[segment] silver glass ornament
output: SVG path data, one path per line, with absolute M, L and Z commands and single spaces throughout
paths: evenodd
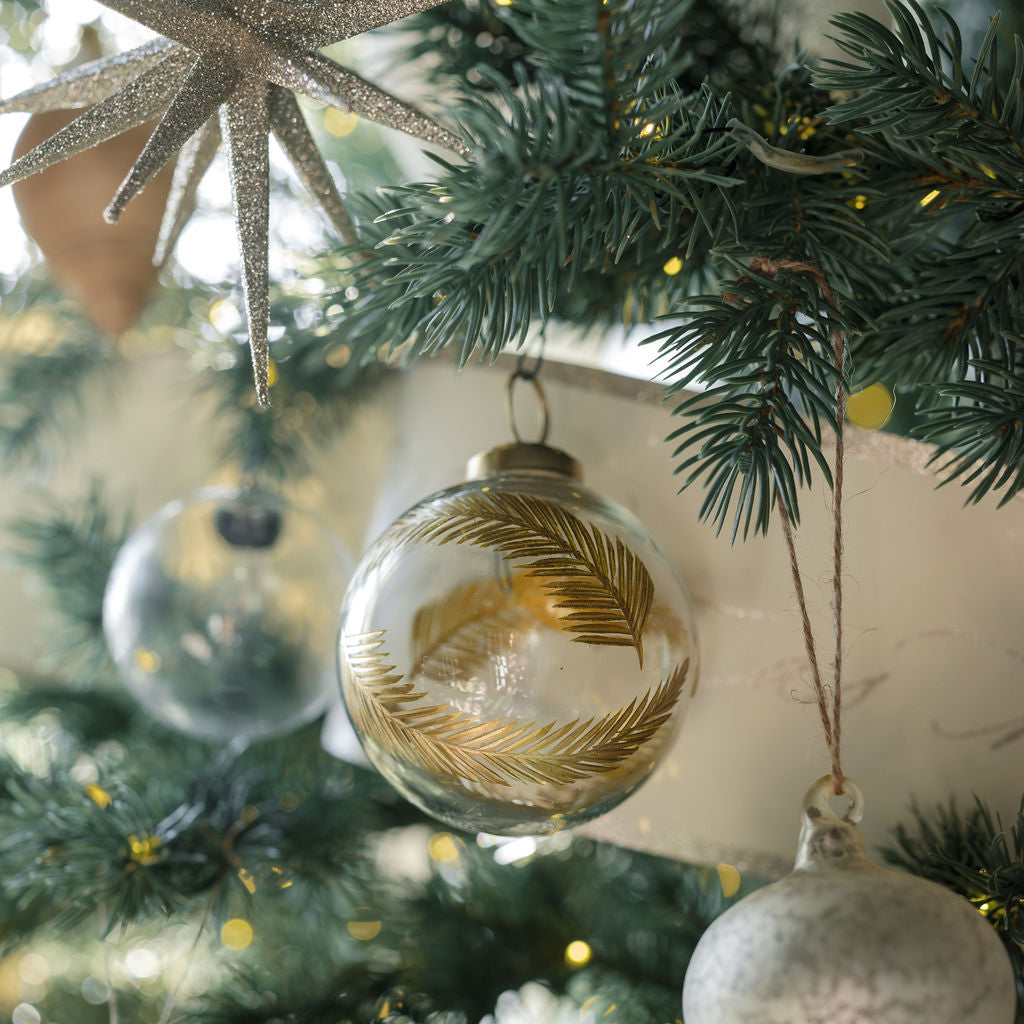
M 752 893 L 715 920 L 699 941 L 687 971 L 683 992 L 683 1016 L 688 1024 L 1013 1024 L 1017 1003 L 1013 971 L 1008 956 L 993 928 L 970 902 L 945 887 L 921 878 L 879 866 L 871 860 L 857 824 L 864 808 L 860 790 L 849 780 L 844 781 L 850 805 L 840 817 L 828 803 L 834 787 L 827 775 L 806 793 L 796 867 L 787 877 Z
M 129 691 L 154 718 L 185 733 L 208 739 L 255 739 L 288 732 L 324 710 L 333 692 L 335 624 L 352 563 L 336 537 L 316 518 L 264 493 L 215 486 L 164 506 L 132 534 L 119 551 L 107 584 L 102 612 L 106 642 Z

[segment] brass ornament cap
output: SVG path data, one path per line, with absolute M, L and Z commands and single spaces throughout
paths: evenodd
M 529 443 L 517 442 L 498 446 L 478 453 L 468 460 L 466 474 L 468 480 L 479 480 L 507 473 L 532 473 L 551 474 L 577 481 L 582 481 L 582 470 L 578 461 L 566 452 L 541 443 Z
M 796 867 L 788 876 L 751 894 L 719 917 L 701 937 L 686 973 L 682 1005 L 686 1024 L 1013 1024 L 1017 1002 L 1013 970 L 998 935 L 968 901 L 936 883 L 879 866 L 870 859 L 858 826 L 862 807 L 861 791 L 848 780 L 844 783 L 852 802 L 841 817 L 828 804 L 833 785 L 827 775 L 812 786 L 805 798 Z

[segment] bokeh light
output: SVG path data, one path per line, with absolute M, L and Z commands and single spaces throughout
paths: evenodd
M 254 936 L 253 928 L 245 919 L 235 918 L 225 922 L 221 929 L 220 935 L 222 943 L 230 949 L 240 950 L 246 948 L 252 943 Z

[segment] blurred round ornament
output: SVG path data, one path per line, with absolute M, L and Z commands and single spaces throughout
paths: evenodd
M 853 782 L 843 781 L 851 803 L 842 818 L 831 809 L 832 779 L 825 776 L 806 794 L 796 866 L 790 875 L 751 894 L 719 917 L 701 937 L 687 971 L 683 992 L 683 1017 L 690 1024 L 1013 1024 L 1017 1000 L 1013 973 L 1006 951 L 994 930 L 967 900 L 935 883 L 872 863 L 857 824 L 862 814 L 862 796 Z
M 485 452 L 470 461 L 467 482 L 427 497 L 394 522 L 372 545 L 357 568 L 342 611 L 339 652 L 343 691 L 349 715 L 370 760 L 406 798 L 452 827 L 498 834 L 542 834 L 590 820 L 617 805 L 646 779 L 670 745 L 695 684 L 697 661 L 692 612 L 684 587 L 654 539 L 628 511 L 582 486 L 576 461 L 547 445 L 517 443 Z
M 165 505 L 130 536 L 117 555 L 106 588 L 102 615 L 106 642 L 130 692 L 156 719 L 185 733 L 206 739 L 261 738 L 290 731 L 325 710 L 335 684 L 334 651 L 336 618 L 352 563 L 338 541 L 317 519 L 264 492 L 214 486 Z

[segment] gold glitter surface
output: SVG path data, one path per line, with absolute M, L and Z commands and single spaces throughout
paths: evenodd
M 85 64 L 0 103 L 0 113 L 91 107 L 76 120 L 0 173 L 0 186 L 10 184 L 159 115 L 161 120 L 103 215 L 112 223 L 175 153 L 181 151 L 154 261 L 165 262 L 195 206 L 196 190 L 221 141 L 215 116 L 219 108 L 230 157 L 234 210 L 242 257 L 242 277 L 258 402 L 268 403 L 268 214 L 269 192 L 268 132 L 273 131 L 304 182 L 346 244 L 357 242 L 355 230 L 291 91 L 296 91 L 466 156 L 470 153 L 460 139 L 425 115 L 320 54 L 318 48 L 434 7 L 443 0 L 103 0 L 105 5 L 149 27 L 162 37 L 125 53 Z

